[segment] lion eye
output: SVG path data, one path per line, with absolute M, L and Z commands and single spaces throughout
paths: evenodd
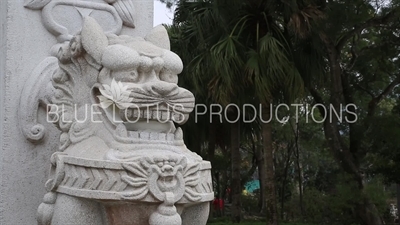
M 130 77 L 134 82 L 138 81 L 138 78 L 139 76 L 137 71 L 131 71 L 130 73 Z
M 170 73 L 166 72 L 161 72 L 160 75 L 160 80 L 171 83 L 173 83 L 177 84 L 178 82 L 178 76 L 175 74 Z
M 112 76 L 115 80 L 125 82 L 133 82 L 135 83 L 139 81 L 139 75 L 137 71 L 113 71 L 112 74 Z

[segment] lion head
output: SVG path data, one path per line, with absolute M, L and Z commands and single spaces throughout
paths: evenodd
M 128 128 L 139 129 L 143 122 L 150 123 L 155 123 L 170 124 L 174 122 L 181 124 L 187 121 L 189 114 L 194 109 L 194 97 L 191 92 L 177 85 L 178 79 L 178 74 L 182 72 L 183 66 L 182 62 L 179 56 L 169 50 L 169 42 L 168 35 L 164 27 L 160 26 L 154 28 L 152 32 L 144 38 L 140 37 L 134 37 L 123 35 L 119 36 L 112 34 L 105 34 L 99 24 L 93 19 L 89 17 L 86 18 L 80 35 L 82 46 L 86 53 L 102 66 L 98 78 L 98 87 L 100 94 L 100 100 L 107 99 L 116 103 L 108 112 L 112 112 L 114 117 L 117 112 L 119 120 L 120 118 Z

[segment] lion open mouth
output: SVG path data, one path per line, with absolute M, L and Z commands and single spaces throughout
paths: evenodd
M 131 84 L 127 91 L 131 91 L 129 97 L 132 99 L 131 104 L 127 109 L 120 111 L 121 119 L 125 122 L 132 122 L 140 120 L 150 120 L 157 121 L 161 123 L 165 123 L 169 121 L 172 121 L 179 124 L 184 124 L 187 120 L 194 107 L 194 97 L 192 93 L 183 88 L 179 88 L 176 84 L 172 84 L 164 82 L 153 82 L 145 84 Z
M 98 91 L 112 103 L 105 110 L 107 115 L 112 122 L 119 121 L 125 125 L 128 131 L 145 131 L 167 133 L 173 133 L 175 129 L 174 123 L 183 124 L 188 120 L 190 112 L 194 110 L 194 97 L 192 93 L 185 89 L 179 87 L 175 84 L 166 84 L 166 82 L 152 82 L 137 84 L 117 81 L 109 86 L 110 91 L 105 90 L 102 86 Z M 123 90 L 118 92 L 117 87 Z M 115 92 L 119 94 L 111 94 Z

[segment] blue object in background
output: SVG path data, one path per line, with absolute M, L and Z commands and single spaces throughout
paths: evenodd
M 250 181 L 245 184 L 245 188 L 247 192 L 252 193 L 256 190 L 260 189 L 260 181 L 258 180 L 254 180 Z

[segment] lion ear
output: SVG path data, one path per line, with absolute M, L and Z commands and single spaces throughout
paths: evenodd
M 93 57 L 98 63 L 100 63 L 102 58 L 103 53 L 108 45 L 108 40 L 102 28 L 96 21 L 96 20 L 90 17 L 85 17 L 84 21 L 81 34 L 82 42 L 83 47 L 89 55 Z
M 155 27 L 146 35 L 145 40 L 146 40 L 152 43 L 157 46 L 165 49 L 170 50 L 170 42 L 168 33 L 164 26 L 160 25 L 159 25 Z

